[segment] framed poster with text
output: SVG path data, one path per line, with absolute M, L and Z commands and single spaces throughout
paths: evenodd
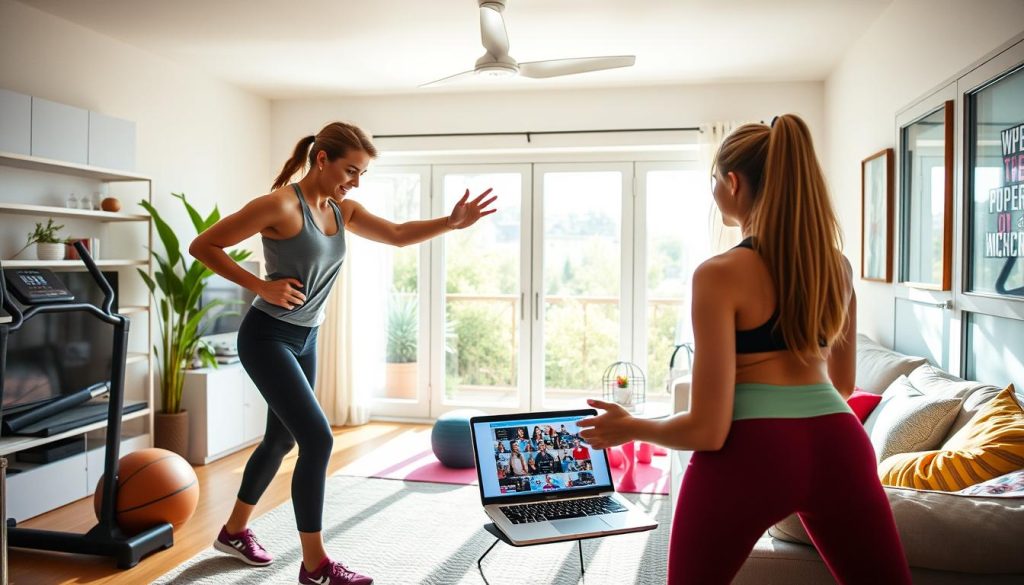
M 997 78 L 968 96 L 967 121 L 968 172 L 967 193 L 970 197 L 966 206 L 968 234 L 966 292 L 1024 298 L 1024 175 L 1024 66 Z

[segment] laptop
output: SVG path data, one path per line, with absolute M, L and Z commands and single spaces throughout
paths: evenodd
M 659 525 L 614 490 L 608 458 L 604 450 L 594 450 L 580 438 L 576 421 L 597 414 L 595 409 L 575 410 L 471 417 L 470 425 L 480 493 L 485 512 L 514 545 L 524 545 L 560 541 L 655 529 Z

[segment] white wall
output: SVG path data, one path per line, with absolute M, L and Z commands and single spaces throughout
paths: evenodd
M 886 147 L 896 147 L 895 114 L 982 57 L 1024 31 L 1024 3 L 1020 0 L 895 0 L 852 47 L 826 81 L 824 101 L 826 137 L 825 154 L 829 181 L 846 237 L 847 253 L 859 276 L 860 254 L 860 164 L 862 159 Z M 894 299 L 892 285 L 858 281 L 859 329 L 891 348 L 893 341 Z
M 270 112 L 269 101 L 163 58 L 11 0 L 0 0 L 0 87 L 134 121 L 137 125 L 136 172 L 153 178 L 153 203 L 183 235 L 195 233 L 180 203 L 169 194 L 183 191 L 194 205 L 207 213 L 216 201 L 223 213 L 234 211 L 247 200 L 266 191 L 272 174 L 268 153 Z M 125 211 L 139 211 L 134 202 L 125 202 Z
M 823 84 L 819 82 L 706 85 L 584 90 L 495 92 L 472 94 L 438 94 L 427 91 L 414 95 L 346 98 L 319 100 L 293 100 L 275 101 L 272 106 L 271 141 L 271 162 L 281 168 L 300 137 L 317 132 L 327 122 L 338 120 L 354 123 L 375 135 L 398 134 L 533 131 L 638 128 L 689 127 L 705 122 L 731 120 L 767 120 L 780 113 L 798 113 L 808 121 L 819 145 L 823 139 Z M 469 147 L 469 143 L 460 140 L 461 147 Z

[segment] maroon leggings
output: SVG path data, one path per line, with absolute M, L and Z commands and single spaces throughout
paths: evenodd
M 694 453 L 683 479 L 671 532 L 668 578 L 669 584 L 704 585 L 727 584 L 732 580 L 768 527 L 796 512 L 835 579 L 842 584 L 911 584 L 910 574 L 889 503 L 878 478 L 872 446 L 858 419 L 850 414 L 833 414 L 810 418 L 790 419 L 754 419 L 734 421 L 724 446 L 720 451 Z

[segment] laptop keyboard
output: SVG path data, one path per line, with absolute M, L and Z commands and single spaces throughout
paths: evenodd
M 582 498 L 504 506 L 498 506 L 504 515 L 514 524 L 538 522 L 624 512 L 629 511 L 613 498 L 608 496 L 599 496 L 590 498 Z

